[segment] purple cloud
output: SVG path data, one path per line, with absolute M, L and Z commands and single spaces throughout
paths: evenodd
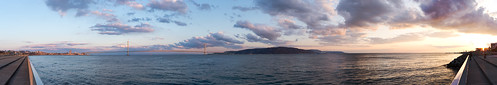
M 95 28 L 91 30 L 94 31 L 99 31 L 99 34 L 110 35 L 119 35 L 129 33 L 144 33 L 153 32 L 154 30 L 151 25 L 145 23 L 141 23 L 140 25 L 133 26 L 129 26 L 125 24 L 117 23 L 112 23 L 110 24 L 98 24 L 91 27 L 91 28 Z
M 275 40 L 279 37 L 281 36 L 280 31 L 279 29 L 269 26 L 261 24 L 253 24 L 247 21 L 237 21 L 235 25 L 233 26 L 235 27 L 247 29 L 252 31 L 253 32 L 257 35 L 263 38 L 265 38 L 271 40 Z
M 151 8 L 152 9 L 166 11 L 178 12 L 179 13 L 186 14 L 188 8 L 186 4 L 187 3 L 183 3 L 185 2 L 181 0 L 151 0 L 149 4 L 147 6 Z

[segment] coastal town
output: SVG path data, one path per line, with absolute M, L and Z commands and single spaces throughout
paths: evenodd
M 29 55 L 27 56 L 32 55 L 87 55 L 87 53 L 82 53 L 74 52 L 74 53 L 70 50 L 69 52 L 63 53 L 49 53 L 41 51 L 22 51 L 6 50 L 0 50 L 0 55 L 10 55 L 8 56 L 17 55 Z

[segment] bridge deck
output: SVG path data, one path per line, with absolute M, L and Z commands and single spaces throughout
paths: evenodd
M 496 85 L 497 83 L 497 55 L 487 55 L 486 58 L 482 55 L 474 55 L 476 56 L 472 56 L 468 61 L 468 67 L 467 84 L 476 85 Z
M 0 85 L 34 85 L 33 78 L 30 66 L 29 60 L 27 56 L 0 56 Z

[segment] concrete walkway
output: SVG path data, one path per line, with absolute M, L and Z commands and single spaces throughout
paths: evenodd
M 33 81 L 32 71 L 31 70 L 28 57 L 26 56 L 0 56 L 0 85 L 35 85 L 35 83 Z
M 496 85 L 497 83 L 497 55 L 487 55 L 486 58 L 482 55 L 475 55 L 470 58 L 470 60 L 468 60 L 468 67 L 467 84 L 476 85 Z

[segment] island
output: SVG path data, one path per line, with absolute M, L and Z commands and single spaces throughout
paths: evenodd
M 248 49 L 236 51 L 226 51 L 222 53 L 213 53 L 216 54 L 315 54 L 332 53 L 343 53 L 345 52 L 337 51 L 322 51 L 313 49 L 311 50 L 306 50 L 297 48 L 289 47 L 270 47 L 268 48 L 260 48 Z

